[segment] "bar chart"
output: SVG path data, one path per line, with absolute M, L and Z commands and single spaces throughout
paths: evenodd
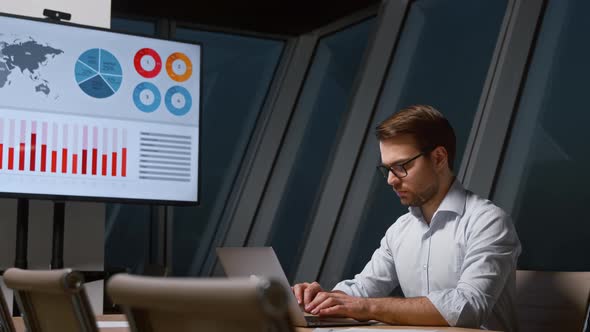
M 5 193 L 93 198 L 115 198 L 144 200 L 193 201 L 197 200 L 198 172 L 198 144 L 194 144 L 198 132 L 191 126 L 168 125 L 157 122 L 142 122 L 54 113 L 44 113 L 21 109 L 4 109 L 0 107 L 0 182 Z
M 127 160 L 128 156 L 127 128 L 108 127 L 97 125 L 64 123 L 58 121 L 0 118 L 0 171 L 19 173 L 35 173 L 60 174 L 72 176 L 115 177 L 123 178 L 127 176 L 128 170 Z

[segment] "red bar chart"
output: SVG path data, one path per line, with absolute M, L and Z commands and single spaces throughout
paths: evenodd
M 20 171 L 24 171 L 25 165 L 25 146 L 26 148 L 25 139 L 25 133 L 26 123 L 25 119 L 20 121 L 20 125 L 21 131 L 20 129 L 19 152 L 19 169 Z
M 30 160 L 30 171 L 35 171 L 36 161 L 35 163 L 36 157 L 36 129 L 36 121 L 32 121 L 31 139 Z
M 41 172 L 46 172 L 47 167 L 47 135 L 48 127 L 47 122 L 43 122 L 42 126 L 41 147 L 41 163 L 40 168 Z
M 67 124 L 54 121 L 44 121 L 0 118 L 0 171 L 38 173 L 51 173 L 69 175 L 103 177 L 127 177 L 127 128 L 108 128 L 103 126 L 83 124 Z
M 57 170 L 57 143 L 58 139 L 57 136 L 58 129 L 58 125 L 57 123 L 53 123 L 52 129 L 52 133 L 55 133 L 52 135 L 51 156 L 51 172 L 56 174 Z
M 72 174 L 78 174 L 78 150 L 79 144 L 78 146 L 79 134 L 79 130 L 75 129 L 74 132 L 73 149 L 74 153 L 72 155 L 72 165 L 71 170 Z
M 9 135 L 8 156 L 8 169 L 13 171 L 14 167 L 14 144 L 15 140 L 14 136 L 15 130 L 15 120 L 12 119 L 8 122 L 10 122 Z

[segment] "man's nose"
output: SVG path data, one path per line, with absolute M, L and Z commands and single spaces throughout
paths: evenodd
M 400 179 L 391 171 L 389 171 L 387 181 L 389 185 L 393 186 L 399 183 Z

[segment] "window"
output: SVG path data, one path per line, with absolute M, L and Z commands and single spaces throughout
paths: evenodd
M 371 129 L 395 111 L 413 104 L 429 104 L 434 106 L 446 116 L 454 127 L 457 138 L 457 155 L 455 159 L 455 168 L 459 167 L 473 121 L 506 8 L 506 1 L 495 1 L 477 2 L 466 0 L 455 1 L 443 0 L 425 0 L 412 2 L 386 81 Z M 348 230 L 354 234 L 349 257 L 341 275 L 326 276 L 325 286 L 329 286 L 344 278 L 351 278 L 362 269 L 378 246 L 388 227 L 400 216 L 407 213 L 407 207 L 401 205 L 391 189 L 375 169 L 380 160 L 377 141 L 372 131 L 361 155 L 361 165 L 370 165 L 370 172 L 362 179 L 356 179 L 356 183 L 367 181 L 371 183 L 362 211 L 357 231 Z M 354 182 L 350 191 L 356 191 Z M 353 205 L 352 201 L 344 205 Z
M 590 2 L 579 0 L 575 1 L 550 1 L 546 9 L 521 98 L 514 120 L 493 194 L 493 200 L 511 214 L 519 235 L 523 249 L 519 262 L 519 269 L 574 271 L 587 271 L 590 267 L 586 252 L 590 252 L 590 228 L 586 222 L 587 188 L 590 184 L 590 158 L 587 145 L 590 135 L 587 126 L 590 116 L 586 108 L 587 100 L 587 79 L 590 74 L 590 46 L 579 41 L 584 39 L 590 29 L 586 15 L 590 10 Z
M 112 17 L 111 22 L 111 29 L 117 31 L 135 34 L 141 35 L 156 36 L 156 21 L 134 20 L 122 18 Z
M 310 69 L 297 104 L 295 117 L 301 120 L 293 120 L 289 131 L 303 132 L 301 141 L 296 142 L 297 146 L 295 159 L 289 172 L 286 189 L 281 198 L 278 211 L 275 216 L 269 244 L 273 247 L 288 277 L 292 278 L 305 242 L 307 228 L 312 219 L 312 211 L 321 191 L 322 179 L 329 167 L 331 151 L 338 139 L 338 128 L 346 117 L 353 91 L 355 79 L 360 68 L 370 33 L 375 22 L 375 18 L 370 18 L 347 28 L 320 38 Z
M 283 40 L 268 39 L 223 33 L 200 31 L 184 28 L 177 28 L 175 39 L 201 43 L 203 51 L 203 65 L 201 137 L 201 180 L 200 205 L 195 207 L 174 207 L 173 222 L 173 275 L 198 275 L 202 263 L 199 258 L 198 251 L 207 250 L 212 240 L 212 232 L 207 230 L 215 229 L 221 213 L 236 178 L 240 176 L 240 165 L 250 138 L 252 134 L 279 61 L 285 44 Z

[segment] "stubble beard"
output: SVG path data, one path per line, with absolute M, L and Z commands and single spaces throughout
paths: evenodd
M 438 183 L 435 182 L 430 186 L 421 192 L 412 193 L 407 199 L 400 198 L 401 205 L 412 207 L 421 207 L 434 197 L 438 191 L 439 187 Z

